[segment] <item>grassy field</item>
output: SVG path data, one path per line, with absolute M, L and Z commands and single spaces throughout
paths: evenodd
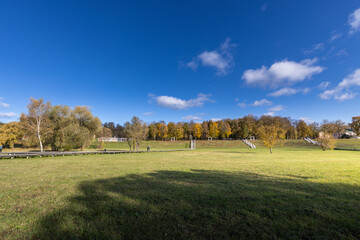
M 147 146 L 151 146 L 151 150 L 169 150 L 189 148 L 190 142 L 189 140 L 182 140 L 178 141 L 143 141 L 140 146 L 140 150 L 146 150 Z M 208 149 L 221 147 L 222 148 L 249 148 L 240 140 L 232 140 L 228 141 L 224 140 L 217 140 L 211 141 L 201 140 L 197 140 L 196 143 L 197 148 L 208 148 Z M 335 146 L 336 148 L 347 149 L 355 149 L 360 150 L 360 139 L 337 139 Z M 302 140 L 281 140 L 278 147 L 295 148 L 317 148 L 317 146 L 313 146 L 310 144 Z M 104 144 L 104 149 L 113 150 L 129 150 L 128 142 L 108 142 Z M 6 148 L 2 152 L 13 152 L 36 151 L 40 150 L 36 148 L 16 148 L 12 149 Z M 99 143 L 95 142 L 86 150 L 93 151 L 98 150 Z M 261 140 L 251 141 L 257 146 L 263 147 Z M 45 148 L 46 151 L 51 151 L 51 148 Z
M 302 141 L 286 141 L 271 154 L 265 148 L 249 149 L 245 145 L 235 141 L 204 142 L 198 141 L 196 150 L 182 152 L 142 153 L 111 155 L 98 155 L 45 158 L 0 160 L 0 239 L 360 239 L 360 152 L 346 151 L 323 151 Z M 153 149 L 165 148 L 170 149 L 185 147 L 186 142 L 160 143 L 150 143 Z M 106 145 L 110 149 L 119 145 Z
M 154 150 L 167 149 L 178 149 L 189 148 L 189 141 L 146 141 L 141 144 L 140 149 L 142 150 L 146 150 L 146 147 L 149 146 Z M 220 148 L 248 148 L 242 141 L 238 140 L 224 141 L 226 140 L 212 141 L 197 140 L 196 143 L 197 148 L 205 148 L 209 149 L 222 147 Z M 297 149 L 302 148 L 312 149 L 313 148 L 319 148 L 301 140 L 281 140 L 278 147 L 295 148 Z M 335 147 L 345 149 L 360 149 L 360 139 L 337 139 Z M 120 143 L 105 143 L 104 148 L 115 150 L 129 150 L 129 145 L 125 142 Z M 251 141 L 257 146 L 263 147 L 261 140 L 255 140 L 257 141 Z

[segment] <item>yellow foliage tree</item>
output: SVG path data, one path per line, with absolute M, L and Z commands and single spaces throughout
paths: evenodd
M 11 122 L 6 124 L 5 124 L 0 127 L 0 145 L 4 145 L 6 144 L 10 146 L 10 148 L 13 148 L 16 141 L 17 139 L 18 141 L 21 137 L 21 128 L 19 122 Z
M 157 134 L 158 138 L 164 140 L 166 137 L 167 139 L 168 133 L 168 129 L 167 125 L 163 122 L 159 123 L 156 124 L 157 130 Z
M 320 144 L 320 146 L 323 150 L 324 151 L 327 149 L 333 150 L 334 149 L 336 140 L 333 138 L 332 134 L 326 133 L 322 134 L 322 135 L 318 141 Z
M 199 139 L 200 138 L 201 138 L 203 130 L 201 125 L 200 123 L 196 123 L 194 126 L 193 133 L 194 133 L 194 137 Z
M 270 126 L 262 126 L 257 129 L 258 134 L 264 145 L 269 148 L 271 154 L 272 152 L 272 148 L 277 144 L 278 140 L 278 128 L 274 125 Z
M 171 137 L 176 137 L 176 129 L 177 131 L 175 123 L 171 122 L 170 121 L 167 125 L 167 133 L 168 137 L 173 138 Z
M 231 129 L 230 125 L 226 122 L 225 121 L 221 121 L 220 124 L 219 131 L 220 129 L 220 136 L 223 138 L 229 138 L 229 137 L 231 133 Z
M 209 133 L 210 137 L 215 138 L 217 138 L 219 135 L 219 128 L 217 123 L 215 122 L 210 122 L 209 127 Z
M 177 124 L 175 127 L 175 137 L 176 139 L 180 139 L 184 137 L 184 130 L 182 126 L 182 125 Z

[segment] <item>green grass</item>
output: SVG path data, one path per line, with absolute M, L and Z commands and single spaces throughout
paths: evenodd
M 360 139 L 340 139 L 336 140 L 336 146 L 337 148 L 346 149 L 355 149 L 360 150 Z
M 249 149 L 239 143 L 213 142 L 209 143 L 198 142 L 199 149 L 192 151 L 176 152 L 77 156 L 46 158 L 0 160 L 0 239 L 360 239 L 360 152 L 344 151 L 322 151 L 318 148 L 305 144 L 301 141 L 290 141 L 274 149 L 272 156 L 265 148 Z M 155 147 L 161 148 L 161 142 Z

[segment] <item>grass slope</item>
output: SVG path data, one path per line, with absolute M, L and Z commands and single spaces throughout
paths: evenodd
M 274 150 L 274 154 L 270 155 L 267 150 L 261 147 L 254 150 L 239 145 L 235 147 L 223 146 L 212 147 L 204 146 L 200 149 L 183 152 L 79 156 L 47 158 L 0 160 L 0 239 L 252 239 L 256 238 L 271 239 L 358 239 L 360 235 L 360 163 L 359 152 L 343 151 L 325 151 L 294 141 Z

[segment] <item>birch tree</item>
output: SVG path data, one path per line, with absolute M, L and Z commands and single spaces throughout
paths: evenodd
M 32 98 L 31 97 L 29 105 L 27 106 L 28 112 L 27 114 L 22 113 L 20 119 L 20 123 L 21 123 L 25 133 L 28 134 L 28 137 L 35 137 L 37 140 L 40 147 L 40 151 L 42 152 L 44 151 L 43 146 L 43 135 L 49 134 L 51 130 L 49 118 L 48 114 L 51 108 L 50 102 L 45 103 L 41 97 L 39 100 Z

